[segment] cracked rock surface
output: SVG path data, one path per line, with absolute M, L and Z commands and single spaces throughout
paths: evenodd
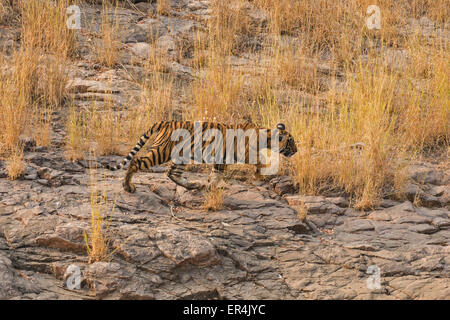
M 129 195 L 122 190 L 121 181 L 123 172 L 109 172 L 99 168 L 99 188 L 107 191 L 110 209 L 115 204 L 109 223 L 111 258 L 106 262 L 88 263 L 83 233 L 89 232 L 91 211 L 89 170 L 80 163 L 70 163 L 61 156 L 62 150 L 56 149 L 51 152 L 29 152 L 30 165 L 37 171 L 46 173 L 33 178 L 14 181 L 0 178 L 0 277 L 2 285 L 0 297 L 4 299 L 186 299 L 205 298 L 246 299 L 443 299 L 450 297 L 449 250 L 450 229 L 449 202 L 445 201 L 449 186 L 448 172 L 440 171 L 440 180 L 429 181 L 427 190 L 443 186 L 438 205 L 417 207 L 410 201 L 384 200 L 377 209 L 365 212 L 350 209 L 348 200 L 341 197 L 305 196 L 279 193 L 287 183 L 283 177 L 274 179 L 268 184 L 258 186 L 230 180 L 225 191 L 225 209 L 215 212 L 201 210 L 202 194 L 176 186 L 164 173 L 143 173 L 136 175 L 137 192 Z M 80 289 L 68 289 L 69 265 L 76 265 L 80 272 Z M 372 275 L 367 273 L 370 266 L 376 266 L 380 276 L 380 287 L 369 289 L 367 283 Z M 307 221 L 301 222 L 295 209 L 300 202 L 308 209 Z M 207 174 L 187 172 L 193 178 L 207 179 Z

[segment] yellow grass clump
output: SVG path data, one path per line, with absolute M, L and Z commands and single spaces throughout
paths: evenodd
M 0 24 L 6 23 L 11 17 L 13 13 L 13 8 L 11 4 L 12 4 L 10 0 L 0 0 Z
M 205 210 L 214 211 L 218 211 L 224 208 L 224 191 L 223 187 L 217 186 L 211 186 L 209 189 L 204 192 L 204 200 L 203 207 Z
M 167 15 L 169 14 L 170 6 L 170 0 L 158 0 L 156 1 L 157 5 L 157 13 L 161 15 Z
M 66 65 L 73 51 L 74 45 L 74 34 L 66 26 L 66 8 L 69 1 L 59 1 L 55 4 L 50 1 L 21 1 L 15 4 L 21 23 L 21 36 L 20 47 L 13 50 L 11 54 L 0 53 L 0 60 L 2 68 L 0 70 L 0 154 L 7 156 L 19 152 L 19 135 L 24 134 L 32 135 L 39 145 L 47 146 L 50 142 L 50 125 L 52 110 L 60 105 L 65 95 L 65 89 L 67 78 Z M 6 2 L 2 1 L 1 7 L 4 8 Z
M 121 55 L 121 45 L 119 38 L 120 33 L 118 16 L 117 12 L 118 8 L 118 2 L 116 1 L 114 6 L 105 0 L 102 4 L 100 32 L 100 39 L 94 43 L 94 48 L 96 55 L 97 61 L 107 67 L 114 67 L 120 61 Z
M 91 167 L 90 171 L 91 191 L 90 203 L 91 207 L 91 216 L 89 233 L 84 232 L 84 236 L 90 263 L 110 260 L 111 256 L 113 252 L 109 252 L 110 246 L 110 221 L 108 217 L 111 215 L 114 210 L 114 206 L 112 207 L 110 215 L 108 213 L 108 205 L 106 193 L 104 191 L 100 196 L 97 177 L 95 172 L 96 168 Z
M 269 20 L 264 51 L 257 52 L 262 62 L 254 68 L 266 68 L 262 74 L 252 77 L 250 85 L 239 67 L 232 66 L 231 56 L 240 53 L 236 49 L 237 42 L 251 31 L 249 20 L 244 18 L 233 19 L 227 12 L 244 6 L 245 1 L 237 1 L 226 8 L 219 3 L 212 3 L 212 15 L 205 43 L 198 42 L 195 47 L 198 55 L 208 53 L 205 63 L 198 65 L 202 75 L 190 86 L 193 108 L 185 115 L 189 118 L 230 122 L 250 119 L 265 127 L 273 127 L 278 121 L 286 122 L 300 149 L 288 166 L 302 193 L 315 194 L 326 192 L 343 192 L 349 195 L 357 208 L 374 207 L 382 197 L 399 193 L 405 180 L 405 162 L 429 150 L 448 146 L 450 105 L 448 72 L 449 68 L 448 39 L 439 37 L 431 42 L 409 25 L 411 18 L 420 18 L 425 15 L 434 20 L 437 26 L 443 29 L 448 21 L 436 8 L 446 11 L 443 1 L 430 2 L 417 0 L 409 2 L 382 0 L 376 2 L 381 11 L 381 30 L 369 30 L 366 25 L 367 9 L 372 1 L 289 1 L 255 0 L 254 4 L 266 12 Z M 389 61 L 388 56 L 393 53 L 400 56 L 398 61 Z M 254 54 L 254 48 L 248 48 L 247 52 Z M 243 10 L 234 16 L 246 15 Z
M 25 173 L 25 169 L 23 159 L 23 153 L 21 148 L 18 148 L 8 157 L 7 162 L 6 169 L 8 176 L 11 180 L 14 180 L 20 178 Z

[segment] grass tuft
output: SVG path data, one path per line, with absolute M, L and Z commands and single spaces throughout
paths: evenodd
M 218 211 L 224 208 L 224 188 L 219 186 L 212 186 L 211 188 L 204 192 L 204 196 L 205 200 L 204 199 L 203 207 L 205 210 L 212 211 Z
M 89 258 L 89 263 L 104 261 L 109 261 L 113 252 L 109 252 L 110 246 L 110 216 L 114 210 L 114 206 L 112 207 L 110 215 L 108 212 L 108 205 L 106 192 L 99 193 L 98 180 L 96 174 L 96 169 L 91 166 L 90 171 L 91 193 L 90 201 L 91 209 L 90 229 L 89 234 L 85 233 L 84 234 L 85 241 Z

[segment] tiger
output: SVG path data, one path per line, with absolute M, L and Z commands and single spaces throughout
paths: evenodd
M 132 177 L 136 172 L 169 162 L 172 162 L 166 174 L 175 183 L 189 190 L 198 189 L 204 189 L 206 186 L 194 181 L 189 181 L 185 178 L 181 176 L 185 170 L 186 163 L 175 163 L 172 159 L 172 152 L 176 144 L 181 143 L 178 141 L 174 141 L 172 136 L 175 130 L 179 129 L 183 129 L 190 134 L 190 147 L 194 148 L 195 135 L 194 137 L 195 122 L 189 121 L 161 121 L 153 124 L 140 138 L 136 145 L 122 161 L 116 166 L 105 165 L 105 167 L 112 171 L 124 169 L 129 161 L 130 163 L 127 169 L 123 183 L 124 190 L 129 193 L 134 193 L 136 188 L 132 181 Z M 278 124 L 275 131 L 258 127 L 251 123 L 244 123 L 232 125 L 216 122 L 200 122 L 202 134 L 209 132 L 210 129 L 216 129 L 216 132 L 220 132 L 225 140 L 228 129 L 237 130 L 243 130 L 243 133 L 252 128 L 254 134 L 258 134 L 261 129 L 265 130 L 266 135 L 265 148 L 272 149 L 272 132 L 278 141 L 278 152 L 284 156 L 291 157 L 298 151 L 292 135 L 287 131 L 283 123 Z M 225 146 L 222 151 L 222 161 L 217 161 L 213 166 L 211 183 L 207 186 L 215 185 L 222 175 L 227 165 L 224 160 L 227 156 Z M 151 145 L 147 154 L 140 157 L 136 155 L 140 150 L 151 139 Z M 245 139 L 245 163 L 248 163 L 249 157 L 249 139 Z M 233 147 L 234 155 L 228 156 L 237 160 L 238 147 L 236 142 Z M 212 142 L 203 140 L 201 147 L 203 152 Z M 258 174 L 262 166 L 259 156 L 256 165 Z M 194 161 L 194 153 L 192 153 L 189 158 Z M 260 142 L 258 139 L 258 147 Z

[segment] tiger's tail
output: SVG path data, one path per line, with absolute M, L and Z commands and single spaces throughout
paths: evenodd
M 140 150 L 150 138 L 151 135 L 155 132 L 159 130 L 161 126 L 161 123 L 156 123 L 146 132 L 141 136 L 139 140 L 135 146 L 129 153 L 126 157 L 124 157 L 121 163 L 116 166 L 112 166 L 108 164 L 104 166 L 106 167 L 105 168 L 109 170 L 114 171 L 122 169 L 126 166 L 128 162 L 132 160 L 133 158 Z

